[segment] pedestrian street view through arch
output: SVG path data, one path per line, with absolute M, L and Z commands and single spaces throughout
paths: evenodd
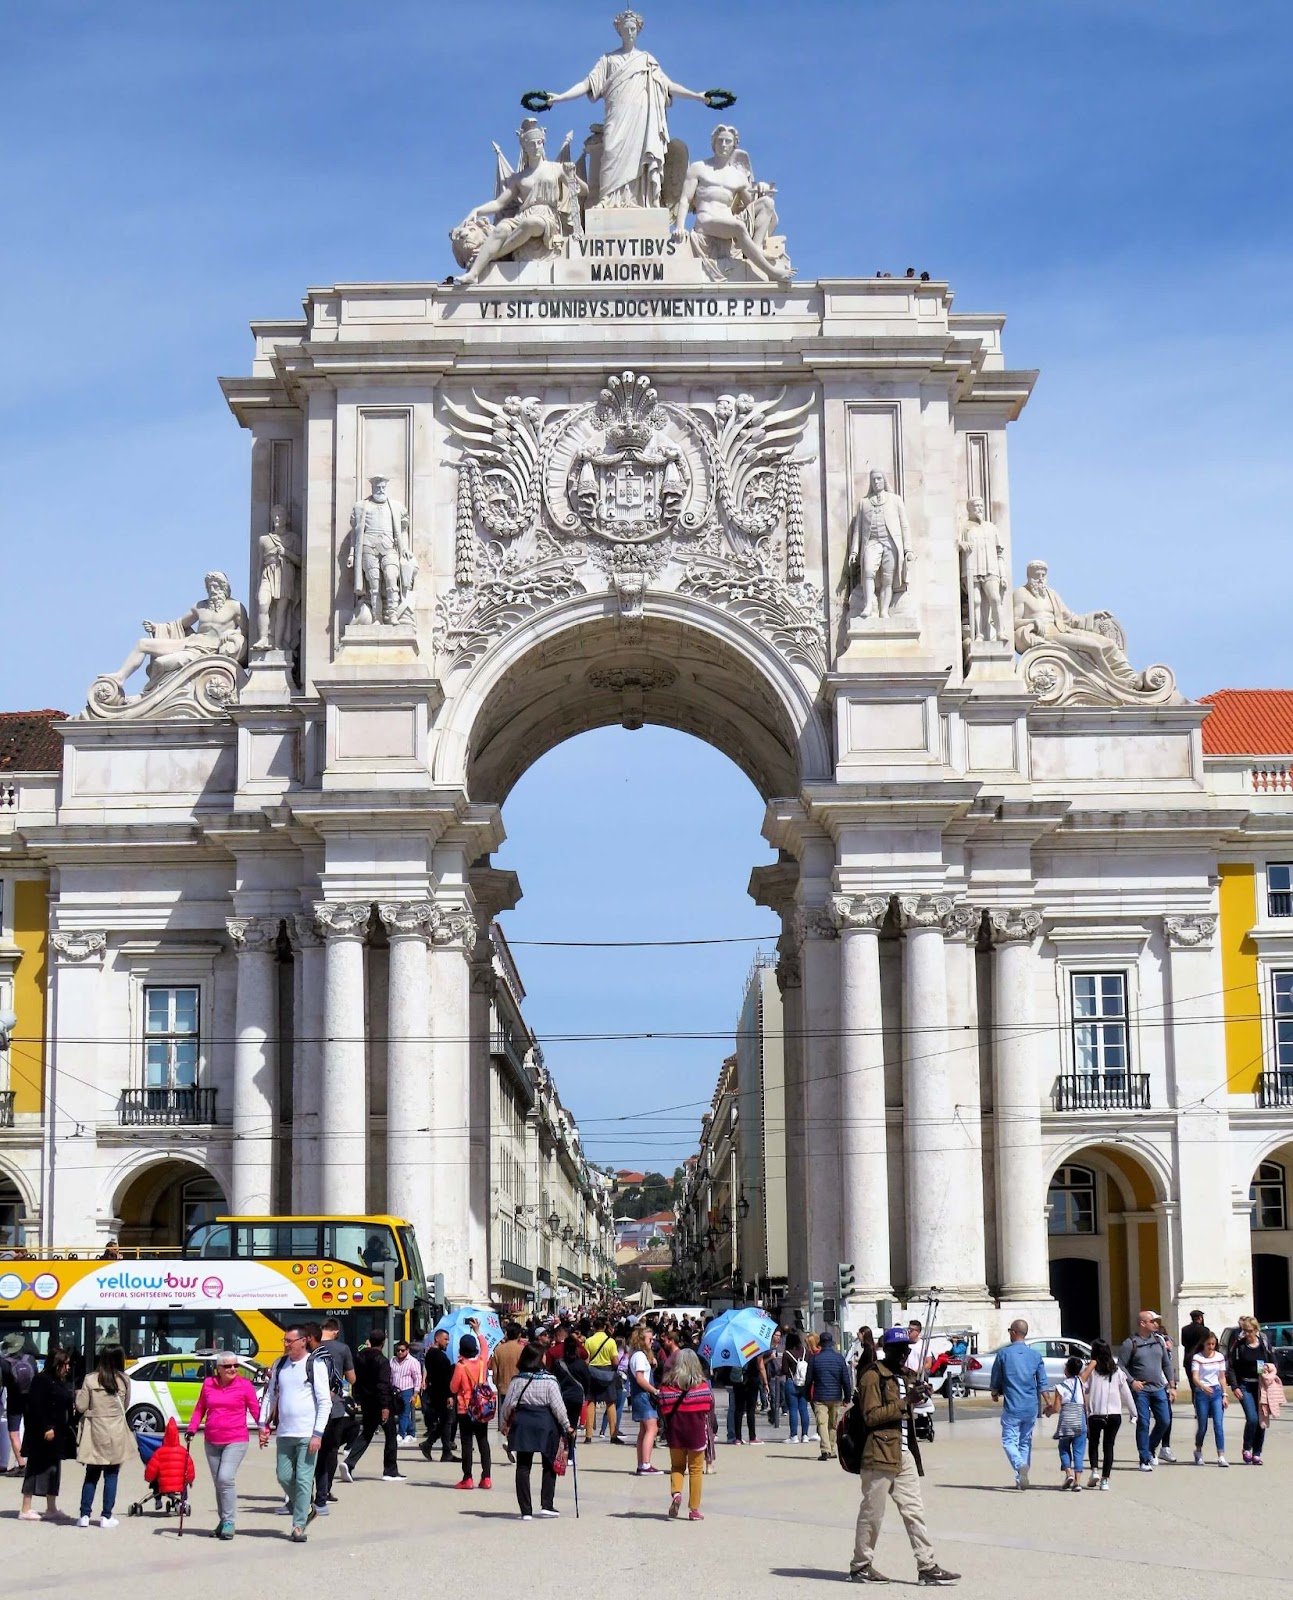
M 758 1540 L 754 1592 L 807 1592 L 810 1578 L 910 1575 L 925 1586 L 988 1584 L 1001 1546 L 1019 1566 L 1098 1537 L 1132 1561 L 1138 1518 L 1218 1580 L 1277 1576 L 1284 1531 L 1220 1552 L 1199 1534 L 1283 1493 L 1157 1468 L 1261 1466 L 1293 1368 L 1293 691 L 1220 688 L 1198 699 L 1119 622 L 1121 570 L 1075 584 L 1079 560 L 1011 504 L 1017 423 L 1039 381 L 1026 342 L 925 270 L 814 277 L 811 243 L 793 238 L 795 167 L 766 133 L 744 148 L 745 86 L 689 88 L 727 70 L 675 20 L 657 31 L 624 10 L 608 41 L 571 27 L 568 89 L 527 89 L 523 39 L 501 54 L 520 124 L 469 130 L 477 195 L 421 278 L 307 286 L 299 316 L 256 305 L 250 366 L 219 381 L 250 455 L 243 559 L 227 573 L 199 548 L 171 619 L 121 626 L 121 665 L 89 681 L 81 709 L 0 714 L 0 1367 L 20 1518 L 56 1520 L 76 1461 L 87 1467 L 80 1526 L 118 1527 L 149 1571 L 168 1518 L 227 1543 L 254 1529 L 317 1547 L 338 1532 L 379 1577 L 406 1521 L 513 1573 L 592 1563 L 592 1543 L 515 1553 L 515 1518 L 710 1520 L 697 1574 L 733 1573 Z M 533 1025 L 543 938 L 508 940 L 527 861 L 505 845 L 508 798 L 552 751 L 594 732 L 610 755 L 647 726 L 697 738 L 733 763 L 759 796 L 747 887 L 769 937 L 679 927 L 679 948 L 741 944 L 746 983 L 712 998 L 725 1027 L 681 1112 L 647 1071 L 581 1129 L 578 1042 Z M 1016 1490 L 1117 1486 L 1104 1517 L 1053 1545 L 1014 1511 Z M 663 775 L 656 864 L 668 876 L 703 797 Z M 40 1571 L 93 1592 L 116 1578 L 37 1529 Z M 505 1491 L 393 1514 L 377 1484 Z M 623 927 L 602 945 L 646 950 L 628 885 L 604 864 Z M 233 1571 L 249 1587 L 281 1557 L 267 1545 Z M 564 793 L 562 827 L 595 796 Z

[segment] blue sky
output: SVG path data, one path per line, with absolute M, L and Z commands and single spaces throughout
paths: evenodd
M 1172 662 L 1187 692 L 1289 683 L 1287 550 L 1293 482 L 1282 391 L 1293 344 L 1286 286 L 1293 249 L 1286 164 L 1293 128 L 1285 76 L 1293 50 L 1293 8 L 1270 0 L 1014 0 L 693 5 L 647 4 L 644 42 L 681 83 L 736 90 L 735 118 L 760 174 L 775 179 L 791 253 L 803 277 L 925 269 L 952 282 L 960 309 L 1007 311 L 1007 359 L 1043 374 L 1010 446 L 1016 555 L 1049 557 L 1056 586 L 1077 609 L 1106 605 L 1122 618 L 1136 662 Z M 247 438 L 230 419 L 214 379 L 249 368 L 249 318 L 295 314 L 305 286 L 342 280 L 438 278 L 451 268 L 446 229 L 492 189 L 490 140 L 508 145 L 525 88 L 567 88 L 612 43 L 612 5 L 495 1 L 487 8 L 403 0 L 361 8 L 331 0 L 43 4 L 0 12 L 0 115 L 5 123 L 0 263 L 8 310 L 0 401 L 4 466 L 3 705 L 78 708 L 94 673 L 117 666 L 143 617 L 178 615 L 211 565 L 246 574 Z M 528 895 L 509 923 L 513 937 L 651 937 L 758 933 L 771 924 L 743 895 L 749 866 L 763 857 L 755 792 L 725 760 L 681 735 L 591 735 L 551 753 L 520 783 L 505 812 L 511 837 L 500 858 L 521 871 Z M 588 958 L 517 949 L 541 1032 L 594 1031 L 610 1016 L 661 1029 L 720 1030 L 734 1021 L 751 946 L 718 951 Z M 554 1046 L 549 1057 L 598 1154 L 622 1164 L 650 1159 L 646 1134 L 591 1119 L 708 1097 L 722 1044 L 692 1045 Z M 672 121 L 677 136 L 703 140 L 707 113 L 683 103 Z M 576 104 L 549 119 L 580 130 L 588 112 Z M 559 816 L 577 789 L 582 797 L 569 840 Z M 660 1161 L 691 1147 L 681 1133 Z

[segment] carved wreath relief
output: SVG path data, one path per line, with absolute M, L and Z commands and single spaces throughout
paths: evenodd
M 806 579 L 800 462 L 795 457 L 813 400 L 784 407 L 784 392 L 771 401 L 721 394 L 711 406 L 681 406 L 661 401 L 648 376 L 626 372 L 610 376 L 594 403 L 546 408 L 537 398 L 510 396 L 500 404 L 473 394 L 474 410 L 446 400 L 447 423 L 460 445 L 455 534 L 455 589 L 437 602 L 435 644 L 451 668 L 474 661 L 493 639 L 539 609 L 594 587 L 589 567 L 603 574 L 616 599 L 621 628 L 630 641 L 639 634 L 645 593 L 651 584 L 689 594 L 743 617 L 789 657 L 817 673 L 825 668 L 825 632 L 820 590 Z

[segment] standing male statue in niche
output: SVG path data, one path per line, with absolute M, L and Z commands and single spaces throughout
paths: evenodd
M 1005 638 L 1002 624 L 1001 607 L 1008 583 L 1004 547 L 1000 532 L 992 522 L 986 519 L 984 501 L 976 495 L 967 502 L 968 519 L 961 529 L 958 545 L 963 561 L 964 585 L 972 640 L 998 642 Z
M 346 565 L 354 571 L 355 623 L 371 624 L 380 616 L 382 623 L 393 626 L 408 615 L 414 572 L 408 517 L 403 507 L 388 495 L 389 478 L 378 474 L 369 479 L 371 495 L 354 506 L 351 517 L 351 543 Z
M 584 79 L 562 93 L 537 92 L 522 99 L 528 109 L 546 108 L 584 96 L 604 103 L 596 191 L 588 203 L 603 208 L 661 206 L 661 176 L 670 139 L 666 114 L 672 98 L 684 98 L 719 107 L 732 101 L 721 91 L 696 92 L 670 80 L 653 56 L 637 47 L 637 38 L 644 25 L 641 14 L 627 9 L 615 17 L 614 26 L 621 39 L 621 49 L 603 55 Z
M 299 538 L 291 528 L 286 508 L 277 504 L 271 511 L 271 529 L 258 540 L 260 571 L 257 593 L 257 636 L 253 649 L 291 651 L 299 634 L 299 613 L 298 596 L 301 559 Z
M 879 618 L 887 618 L 907 587 L 909 563 L 916 558 L 910 547 L 909 527 L 902 498 L 888 488 L 886 473 L 875 468 L 870 474 L 868 492 L 859 509 L 851 530 L 848 558 L 849 578 L 856 572 L 862 594 L 861 617 L 871 616 L 873 605 Z

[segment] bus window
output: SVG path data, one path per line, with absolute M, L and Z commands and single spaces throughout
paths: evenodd
M 323 1255 L 336 1261 L 350 1263 L 373 1274 L 380 1273 L 382 1262 L 388 1259 L 398 1260 L 392 1229 L 386 1225 L 357 1223 L 339 1223 L 326 1226 Z
M 231 1254 L 231 1231 L 227 1223 L 207 1223 L 195 1228 L 189 1235 L 184 1244 L 183 1253 L 186 1257 L 199 1257 L 211 1259 L 228 1259 Z
M 234 1254 L 239 1258 L 273 1258 L 281 1254 L 278 1248 L 279 1229 L 272 1224 L 264 1225 L 240 1225 L 236 1227 Z
M 210 1308 L 192 1311 L 125 1312 L 123 1316 L 124 1344 L 129 1359 L 157 1355 L 187 1355 L 199 1350 L 217 1348 L 233 1349 L 242 1354 L 252 1354 L 253 1346 L 239 1318 L 232 1312 Z
M 314 1224 L 292 1224 L 281 1231 L 287 1236 L 281 1242 L 287 1246 L 283 1254 L 292 1259 L 307 1259 L 319 1257 L 319 1227 Z
M 94 1323 L 94 1352 L 96 1357 L 103 1349 L 120 1346 L 122 1342 L 119 1319 L 114 1314 L 102 1317 L 96 1317 Z

